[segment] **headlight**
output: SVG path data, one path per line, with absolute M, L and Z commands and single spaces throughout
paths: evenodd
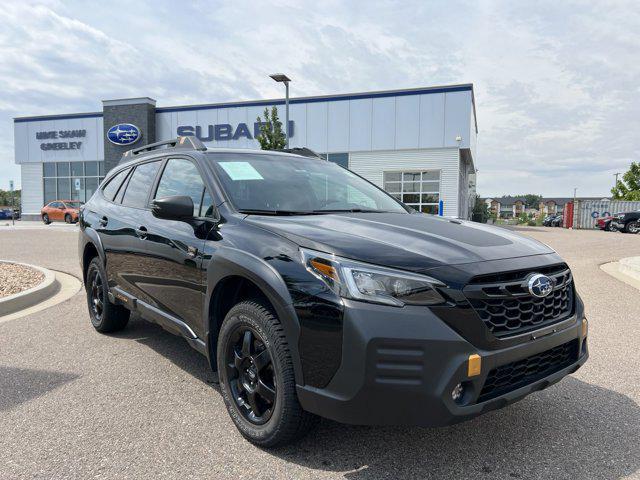
M 362 263 L 307 249 L 301 249 L 302 259 L 306 268 L 340 296 L 353 299 L 396 306 L 413 305 L 432 305 L 446 302 L 444 298 L 436 291 L 435 286 L 445 286 L 444 284 L 430 277 Z

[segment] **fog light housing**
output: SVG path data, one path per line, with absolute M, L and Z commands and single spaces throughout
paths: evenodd
M 462 383 L 458 383 L 454 388 L 451 393 L 452 398 L 456 403 L 460 402 L 464 394 L 464 387 Z
M 583 318 L 582 323 L 582 337 L 585 339 L 588 333 L 588 322 L 586 318 Z

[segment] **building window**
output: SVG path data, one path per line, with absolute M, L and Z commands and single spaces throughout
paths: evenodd
M 339 165 L 345 168 L 348 168 L 348 160 L 349 156 L 348 153 L 323 153 L 319 155 L 322 156 L 321 157 Z
M 384 189 L 396 198 L 411 207 L 423 213 L 438 214 L 438 207 L 440 199 L 440 171 L 436 170 L 430 171 L 414 171 L 384 172 L 383 177 Z
M 103 179 L 104 173 L 104 162 L 49 162 L 43 163 L 43 181 L 44 205 L 55 200 L 78 200 L 85 203 L 93 194 L 97 189 L 99 184 Z

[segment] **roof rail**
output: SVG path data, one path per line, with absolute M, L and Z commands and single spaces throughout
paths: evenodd
M 313 158 L 319 158 L 317 159 L 327 160 L 314 151 L 306 147 L 296 147 L 294 148 L 289 148 L 278 150 L 277 151 L 288 153 L 295 154 L 302 156 Z
M 206 151 L 207 147 L 195 136 L 179 136 L 174 139 L 165 141 L 157 142 L 126 151 L 121 158 L 121 162 L 126 159 L 127 160 L 139 155 L 153 151 L 161 147 L 165 146 L 168 148 L 179 150 L 191 150 Z

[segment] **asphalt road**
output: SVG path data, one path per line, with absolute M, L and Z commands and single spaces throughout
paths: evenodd
M 205 361 L 182 340 L 145 321 L 134 320 L 124 333 L 107 336 L 96 333 L 90 325 L 83 293 L 45 311 L 0 324 L 0 479 L 27 478 L 345 478 L 349 479 L 458 478 L 501 478 L 605 479 L 640 478 L 640 332 L 640 292 L 600 271 L 599 264 L 640 254 L 640 235 L 533 228 L 523 232 L 551 245 L 570 263 L 590 321 L 590 361 L 573 376 L 516 404 L 460 425 L 439 429 L 354 427 L 323 420 L 318 430 L 298 444 L 276 451 L 263 451 L 243 440 L 231 423 Z M 80 276 L 76 250 L 77 233 L 75 228 L 1 229 L 0 234 L 0 258 L 33 263 Z

